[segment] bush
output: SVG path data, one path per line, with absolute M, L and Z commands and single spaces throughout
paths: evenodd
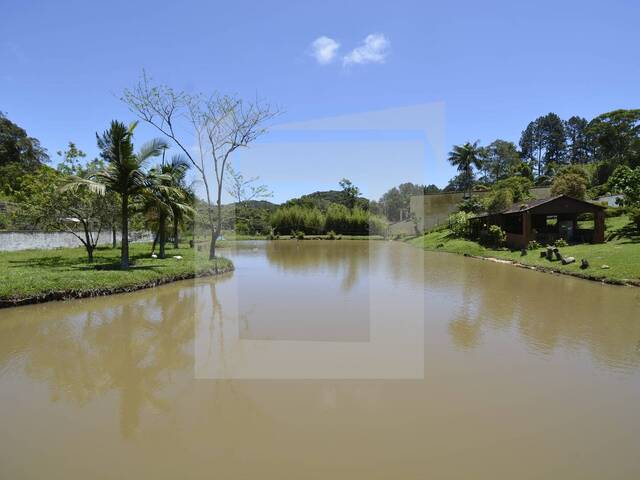
M 551 194 L 554 196 L 563 194 L 575 198 L 584 200 L 586 197 L 588 185 L 588 181 L 585 175 L 583 175 L 576 173 L 562 173 L 555 177 L 551 189 Z
M 347 207 L 341 204 L 332 203 L 327 209 L 324 226 L 325 231 L 331 231 L 344 233 L 352 228 L 351 221 L 351 213 Z
M 482 211 L 484 206 L 483 204 L 477 196 L 472 196 L 461 201 L 458 206 L 458 210 L 463 212 L 470 213 L 478 213 Z
M 468 234 L 469 226 L 469 215 L 465 212 L 458 212 L 449 216 L 449 228 L 454 236 L 459 237 L 463 237 Z
M 515 176 L 501 180 L 495 183 L 493 190 L 508 189 L 511 193 L 513 202 L 520 202 L 530 198 L 530 190 L 533 186 L 533 182 L 529 178 L 520 176 Z
M 606 218 L 617 217 L 621 216 L 625 213 L 625 209 L 622 207 L 614 207 L 606 206 L 605 212 L 605 216 Z
M 486 237 L 487 242 L 491 245 L 496 247 L 503 246 L 506 241 L 506 234 L 500 226 L 496 225 L 490 225 Z
M 632 221 L 636 226 L 636 227 L 640 229 L 640 208 L 634 208 L 629 211 L 629 215 Z
M 377 235 L 386 236 L 387 232 L 388 225 L 386 221 L 382 217 L 375 215 L 369 215 L 369 235 Z
M 324 226 L 324 231 L 332 231 L 336 233 L 351 235 L 386 235 L 387 223 L 382 217 L 371 214 L 362 208 L 356 207 L 351 210 L 340 204 L 330 204 L 327 210 Z
M 566 241 L 564 239 L 560 238 L 554 242 L 554 246 L 559 248 L 561 247 L 565 247 L 568 245 Z
M 505 210 L 510 207 L 513 203 L 514 198 L 512 193 L 510 189 L 506 188 L 499 188 L 487 196 L 485 205 L 488 212 L 493 213 L 497 213 Z
M 334 231 L 331 231 L 327 232 L 327 238 L 330 240 L 335 240 L 336 238 L 336 233 Z
M 542 246 L 540 243 L 535 240 L 533 240 L 529 242 L 527 248 L 530 250 L 535 250 L 541 248 Z
M 609 189 L 614 193 L 620 193 L 624 195 L 624 205 L 631 206 L 640 206 L 640 167 L 633 169 L 626 166 L 619 166 L 613 173 L 608 182 Z
M 316 208 L 306 208 L 298 206 L 281 207 L 272 214 L 270 220 L 274 233 L 279 234 L 285 234 L 288 232 L 302 232 L 308 234 L 319 234 L 323 232 L 324 220 L 323 214 Z
M 358 206 L 351 210 L 343 205 L 334 203 L 329 205 L 325 215 L 319 209 L 293 205 L 281 207 L 271 215 L 270 222 L 275 235 L 301 231 L 308 235 L 316 235 L 331 231 L 335 233 L 353 235 L 386 235 L 387 222 L 381 217 L 373 215 Z
M 305 236 L 305 233 L 302 231 L 292 231 L 291 233 L 291 237 L 296 239 L 299 240 L 304 240 Z

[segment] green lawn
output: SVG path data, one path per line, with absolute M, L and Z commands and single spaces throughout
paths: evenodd
M 32 301 L 80 296 L 88 296 L 135 289 L 141 287 L 204 274 L 232 270 L 232 263 L 223 257 L 209 262 L 205 251 L 199 253 L 190 248 L 175 249 L 167 246 L 167 259 L 154 259 L 150 257 L 151 246 L 147 243 L 135 243 L 130 245 L 130 253 L 133 264 L 128 272 L 119 269 L 120 249 L 102 248 L 95 251 L 95 262 L 91 264 L 87 263 L 85 250 L 81 248 L 69 248 L 49 250 L 30 250 L 15 252 L 0 252 L 0 305 L 7 306 L 14 302 L 28 299 Z M 180 260 L 173 258 L 174 255 L 184 257 Z
M 540 257 L 540 250 L 528 250 L 527 255 L 522 256 L 520 251 L 513 251 L 487 248 L 473 241 L 451 237 L 450 231 L 446 229 L 432 232 L 420 237 L 409 240 L 409 243 L 429 250 L 440 251 L 503 259 L 552 270 L 597 279 L 604 279 L 627 283 L 640 283 L 640 234 L 626 216 L 607 218 L 607 242 L 603 244 L 585 244 L 575 245 L 559 248 L 564 257 L 573 256 L 578 261 L 573 264 L 563 265 L 558 261 L 550 261 Z M 587 269 L 580 269 L 580 259 L 587 259 L 590 265 Z M 609 269 L 603 269 L 602 265 L 608 265 Z

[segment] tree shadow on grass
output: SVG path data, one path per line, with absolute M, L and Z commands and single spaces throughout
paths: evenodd
M 121 270 L 120 262 L 120 258 L 105 258 L 99 256 L 95 257 L 94 263 L 88 263 L 86 258 L 80 259 L 77 257 L 68 257 L 57 255 L 55 256 L 47 256 L 27 258 L 28 259 L 9 260 L 8 262 L 11 266 L 19 268 L 32 268 L 36 269 L 51 268 L 58 268 L 75 269 L 85 271 L 116 271 Z M 138 260 L 149 258 L 144 254 L 138 254 L 130 257 L 130 271 L 137 270 L 157 270 L 168 266 L 160 263 L 164 261 L 160 259 L 158 265 L 135 265 Z
M 636 243 L 640 243 L 640 229 L 635 223 L 631 222 L 626 225 L 610 232 L 607 236 L 606 241 L 617 240 L 625 240 L 619 243 L 623 244 Z
M 43 257 L 37 257 L 20 260 L 9 260 L 8 263 L 13 266 L 20 267 L 33 267 L 35 268 L 69 266 L 78 265 L 78 261 L 77 258 L 69 258 L 61 256 L 45 256 Z

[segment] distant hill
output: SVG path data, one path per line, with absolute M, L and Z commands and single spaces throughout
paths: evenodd
M 270 211 L 277 209 L 280 205 L 264 200 L 253 200 L 245 202 L 247 207 L 252 208 L 258 209 L 262 209 Z M 235 205 L 234 203 L 229 205 Z
M 336 203 L 348 206 L 349 204 L 349 199 L 345 192 L 340 190 L 331 190 L 327 191 L 318 191 L 295 198 L 284 203 L 284 205 L 290 206 L 295 205 L 307 207 L 315 207 L 321 210 L 326 210 L 331 203 Z M 357 197 L 356 205 L 367 210 L 369 205 L 369 200 L 363 197 Z

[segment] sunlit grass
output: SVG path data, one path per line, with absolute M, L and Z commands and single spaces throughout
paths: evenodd
M 560 261 L 551 261 L 540 257 L 540 249 L 527 251 L 527 255 L 522 256 L 520 251 L 487 248 L 473 241 L 452 237 L 447 229 L 433 232 L 410 240 L 411 244 L 430 250 L 497 258 L 519 262 L 523 264 L 552 269 L 559 271 L 587 276 L 597 279 L 608 279 L 620 281 L 630 280 L 636 282 L 640 279 L 640 233 L 625 215 L 606 219 L 608 242 L 601 244 L 581 244 L 564 247 L 560 249 L 563 256 L 567 257 L 571 256 L 576 258 L 577 262 L 567 265 L 562 265 Z M 589 263 L 589 267 L 585 269 L 580 268 L 580 260 L 585 258 Z M 605 264 L 608 268 L 602 268 Z
M 221 257 L 209 262 L 206 249 L 200 252 L 195 249 L 167 247 L 167 259 L 153 259 L 150 255 L 151 246 L 147 243 L 129 245 L 132 265 L 128 271 L 119 270 L 120 249 L 98 248 L 94 254 L 94 263 L 88 263 L 85 250 L 81 248 L 65 248 L 49 250 L 30 250 L 15 252 L 0 252 L 0 300 L 4 301 L 34 297 L 44 297 L 62 293 L 87 295 L 105 293 L 112 289 L 120 290 L 174 279 L 185 278 L 211 271 L 228 270 L 233 264 L 228 260 Z M 182 259 L 172 258 L 180 255 Z

